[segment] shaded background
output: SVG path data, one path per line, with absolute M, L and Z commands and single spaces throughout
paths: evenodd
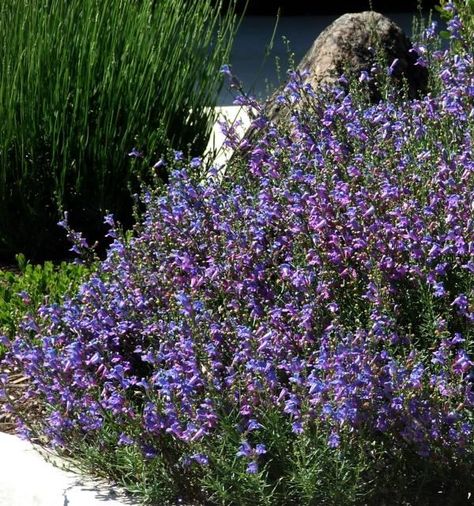
M 337 0 L 328 0 L 324 1 L 312 0 L 249 0 L 247 11 L 247 15 L 275 15 L 280 7 L 281 15 L 288 16 L 342 14 L 346 12 L 354 12 L 372 9 L 381 12 L 414 12 L 418 10 L 418 5 L 421 3 L 424 10 L 431 8 L 438 2 L 434 0 L 393 0 L 355 0 L 351 1 Z M 242 13 L 246 4 L 245 0 L 237 0 L 237 6 L 238 12 Z M 229 4 L 231 0 L 226 0 L 225 3 Z

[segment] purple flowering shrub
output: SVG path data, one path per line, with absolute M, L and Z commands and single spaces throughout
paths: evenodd
M 362 107 L 355 96 L 334 88 L 328 95 L 303 86 L 295 73 L 280 99 L 294 106 L 290 126 L 272 125 L 262 113 L 256 117 L 262 133 L 255 145 L 238 144 L 229 126 L 229 143 L 244 153 L 234 158 L 223 176 L 212 168 L 203 182 L 192 176 L 201 160 L 177 161 L 165 194 L 149 190 L 144 196 L 145 216 L 133 237 L 125 239 L 109 217 L 113 242 L 101 268 L 70 301 L 42 308 L 10 345 L 9 367 L 22 370 L 31 382 L 25 396 L 42 404 L 44 415 L 40 420 L 19 412 L 20 425 L 29 436 L 40 435 L 69 454 L 87 456 L 90 463 L 127 484 L 134 483 L 149 500 L 172 500 L 179 496 L 216 504 L 245 504 L 354 504 L 379 474 L 376 452 L 446 468 L 468 463 L 473 456 L 474 170 L 472 151 L 474 124 L 474 63 L 472 54 L 439 50 L 429 55 L 437 91 L 415 101 L 396 99 Z M 120 471 L 128 461 L 141 471 Z M 419 46 L 420 64 L 427 63 L 423 47 Z M 160 486 L 151 493 L 152 480 Z

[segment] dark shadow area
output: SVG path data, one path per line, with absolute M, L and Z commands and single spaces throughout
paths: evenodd
M 375 10 L 382 13 L 393 12 L 416 12 L 420 3 L 423 10 L 428 10 L 433 8 L 438 2 L 435 0 L 366 0 L 353 0 L 349 1 L 339 0 L 334 0 L 327 2 L 300 0 L 248 0 L 248 4 L 246 12 L 247 15 L 264 15 L 268 16 L 276 15 L 279 9 L 281 14 L 285 16 L 320 15 L 339 15 L 348 12 L 356 12 L 366 10 Z M 245 10 L 246 0 L 237 0 L 237 10 L 240 15 Z M 233 0 L 225 0 L 225 4 L 229 5 Z

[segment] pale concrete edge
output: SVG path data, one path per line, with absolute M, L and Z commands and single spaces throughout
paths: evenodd
M 250 115 L 248 109 L 242 106 L 236 105 L 232 106 L 220 106 L 216 107 L 217 117 L 205 151 L 204 158 L 216 167 L 223 167 L 232 155 L 232 150 L 224 145 L 225 140 L 225 136 L 221 129 L 220 122 L 224 120 L 233 125 L 239 123 L 237 130 L 240 139 L 242 139 L 251 122 Z
M 2 456 L 0 460 L 0 506 L 57 506 L 139 506 L 119 486 L 106 480 L 94 478 L 79 471 L 72 462 L 67 461 L 37 445 L 31 443 L 11 434 L 0 433 L 0 445 Z

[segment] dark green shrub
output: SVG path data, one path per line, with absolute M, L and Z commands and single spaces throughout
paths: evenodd
M 0 118 L 0 256 L 11 256 L 19 251 L 36 258 L 62 254 L 65 246 L 64 234 L 56 225 L 60 208 L 70 210 L 70 222 L 93 238 L 99 235 L 105 209 L 114 212 L 126 225 L 130 224 L 132 201 L 129 188 L 136 189 L 137 183 L 169 143 L 176 149 L 203 151 L 214 120 L 213 108 L 220 86 L 218 69 L 228 57 L 235 26 L 232 10 L 224 14 L 208 0 L 191 3 L 187 0 L 138 1 L 122 0 L 6 0 L 0 4 Z M 134 148 L 147 154 L 134 160 L 127 155 Z
M 27 313 L 35 313 L 41 305 L 59 303 L 67 294 L 74 293 L 92 269 L 83 264 L 63 262 L 59 265 L 55 265 L 51 262 L 46 262 L 42 265 L 33 265 L 26 262 L 23 255 L 18 255 L 18 269 L 14 270 L 0 269 L 0 335 L 5 335 L 10 338 L 14 336 L 20 323 Z M 0 345 L 0 358 L 4 350 Z

